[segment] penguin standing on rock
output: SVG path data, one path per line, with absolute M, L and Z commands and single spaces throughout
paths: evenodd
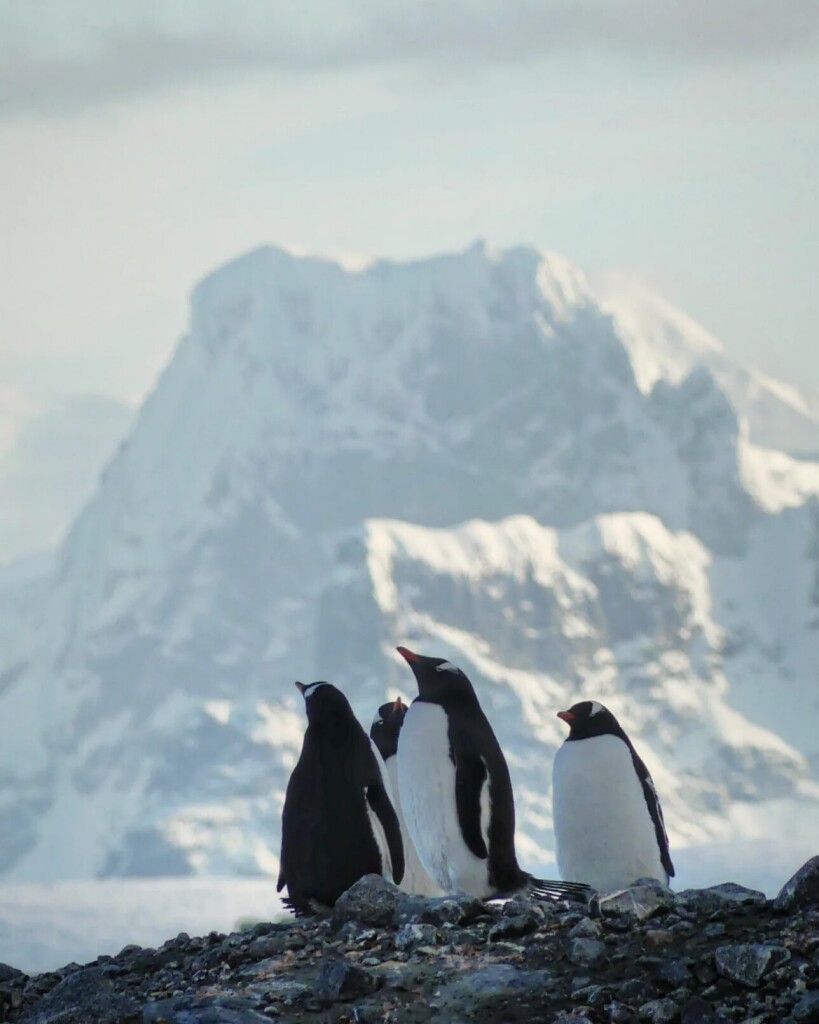
M 378 757 L 343 693 L 330 683 L 318 682 L 307 685 L 295 683 L 304 698 L 308 722 L 301 754 L 288 783 L 283 811 L 280 869 L 277 892 L 287 885 L 289 903 L 298 914 L 314 911 L 317 905 L 332 906 L 343 892 L 367 873 L 380 874 L 398 885 L 405 869 L 399 821 L 388 794 Z
M 524 872 L 518 864 L 514 843 L 515 813 L 511 781 L 504 755 L 467 676 L 444 658 L 424 657 L 399 646 L 418 683 L 419 694 L 406 713 L 398 744 L 398 775 L 400 800 L 406 823 L 422 863 L 434 882 L 446 893 L 463 893 L 485 898 L 526 890 L 544 898 L 587 897 L 590 892 L 586 886 L 538 880 Z
M 400 733 L 408 708 L 399 696 L 395 701 L 382 704 L 375 715 L 370 731 L 370 737 L 384 761 L 391 787 L 394 806 L 400 823 L 405 859 L 405 872 L 400 888 L 406 892 L 418 895 L 431 896 L 442 896 L 441 890 L 429 876 L 419 858 L 411 837 L 407 829 L 401 806 L 398 784 L 397 753 Z
M 613 714 L 598 701 L 582 701 L 557 715 L 570 726 L 569 735 L 555 755 L 553 770 L 553 813 L 558 865 L 563 879 L 586 882 L 599 892 L 620 889 L 643 877 L 656 878 L 666 886 L 674 873 L 660 802 L 649 772 L 626 733 Z

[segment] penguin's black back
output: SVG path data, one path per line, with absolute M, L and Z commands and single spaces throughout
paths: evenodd
M 473 693 L 472 698 L 445 700 L 440 703 L 447 715 L 450 755 L 456 767 L 456 800 L 459 824 L 466 844 L 477 856 L 488 858 L 488 875 L 490 884 L 500 892 L 512 891 L 522 885 L 527 877 L 518 864 L 515 849 L 515 806 L 510 774 L 500 745 L 490 724 Z M 488 850 L 481 831 L 480 812 L 481 789 L 488 779 L 491 812 L 488 833 Z
M 344 695 L 327 683 L 309 698 L 307 727 L 301 754 L 288 782 L 282 820 L 281 863 L 278 890 L 287 884 L 289 901 L 296 910 L 307 910 L 311 900 L 331 907 L 343 892 L 365 874 L 383 872 L 381 856 L 370 822 L 368 806 L 378 815 L 389 846 L 395 882 L 403 876 L 403 855 L 398 820 L 386 792 L 379 767 L 367 736 L 355 718 Z

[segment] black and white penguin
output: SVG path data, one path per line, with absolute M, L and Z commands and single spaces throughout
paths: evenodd
M 542 897 L 588 896 L 587 887 L 535 879 L 520 868 L 515 851 L 515 811 L 511 781 L 504 755 L 467 676 L 444 658 L 424 657 L 399 646 L 398 651 L 411 666 L 420 692 L 406 713 L 398 744 L 398 775 L 400 799 L 406 823 L 422 863 L 435 883 L 446 893 L 463 893 L 485 898 L 527 889 Z
M 377 755 L 344 694 L 330 683 L 295 684 L 305 699 L 308 724 L 300 757 L 289 779 L 283 811 L 280 870 L 277 892 L 287 885 L 289 904 L 298 912 L 310 912 L 317 905 L 332 906 L 340 895 L 362 876 L 373 872 L 399 884 L 404 874 L 404 861 L 399 821 L 386 788 Z
M 623 888 L 642 877 L 655 878 L 667 886 L 674 873 L 660 802 L 650 774 L 626 733 L 613 714 L 598 701 L 582 701 L 557 715 L 570 726 L 569 735 L 556 753 L 553 768 L 553 813 L 557 860 L 562 877 L 566 880 L 586 882 L 599 892 Z
M 424 869 L 407 828 L 400 801 L 397 772 L 397 756 L 399 736 L 408 708 L 399 696 L 395 701 L 381 704 L 371 724 L 370 737 L 384 761 L 390 784 L 393 801 L 401 828 L 405 862 L 405 872 L 400 888 L 409 893 L 426 896 L 439 896 L 443 893 Z

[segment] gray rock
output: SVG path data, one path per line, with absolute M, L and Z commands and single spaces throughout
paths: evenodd
M 759 943 L 761 944 L 735 944 L 718 947 L 715 951 L 715 966 L 718 974 L 747 987 L 757 987 L 765 975 L 790 958 L 790 953 L 785 947 Z
M 778 909 L 790 912 L 795 909 L 802 909 L 819 906 L 819 856 L 815 856 L 806 862 L 784 885 L 774 901 L 774 906 Z
M 491 908 L 481 900 L 475 897 L 461 897 L 455 898 L 445 897 L 432 900 L 424 900 L 418 918 L 422 922 L 436 925 L 451 924 L 466 924 L 475 920 L 479 917 L 491 915 L 496 908 Z
M 34 1012 L 24 1015 L 19 1019 L 26 1024 L 87 1024 L 92 1021 L 96 1024 L 118 1024 L 139 1012 L 139 1005 L 133 998 L 117 991 L 111 980 L 107 978 L 100 967 L 92 967 L 72 973 L 49 990 L 39 1001 Z
M 606 957 L 606 947 L 604 943 L 598 940 L 586 938 L 574 938 L 569 941 L 568 957 L 571 962 L 578 966 L 586 966 L 598 963 Z
M 403 951 L 420 946 L 431 946 L 438 943 L 438 929 L 431 924 L 408 923 L 400 928 L 396 934 L 394 942 L 395 948 Z
M 325 959 L 320 968 L 314 991 L 317 998 L 326 1002 L 334 1002 L 340 1000 L 352 1000 L 371 993 L 377 986 L 377 979 L 366 971 L 342 957 Z
M 819 1024 L 819 989 L 807 992 L 800 998 L 791 1011 L 791 1015 L 798 1024 Z
M 618 991 L 619 998 L 623 1001 L 629 1003 L 644 1002 L 648 1000 L 656 993 L 654 989 L 642 979 L 638 978 L 631 978 L 621 984 Z
M 154 1001 L 143 1006 L 141 1017 L 136 1018 L 142 1024 L 269 1024 L 269 1019 L 247 1005 L 239 1005 L 237 1000 L 227 1002 L 217 999 L 197 1001 L 187 996 Z
M 536 932 L 540 922 L 540 917 L 528 909 L 525 913 L 510 917 L 504 917 L 490 928 L 488 939 L 493 942 L 517 938 Z
M 639 1010 L 639 1019 L 651 1022 L 651 1024 L 670 1024 L 670 1022 L 677 1020 L 679 1013 L 679 1006 L 675 1001 L 667 998 L 662 998 L 649 1001 L 642 1005 Z
M 675 989 L 690 985 L 693 979 L 691 972 L 684 962 L 679 959 L 671 959 L 663 962 L 659 967 L 655 974 L 655 980 L 670 989 Z
M 356 921 L 373 926 L 387 926 L 391 924 L 402 896 L 398 888 L 379 875 L 371 874 L 363 877 L 339 897 L 333 909 L 332 917 L 334 924 L 339 925 L 349 921 Z
M 637 1019 L 631 1008 L 622 1003 L 616 1001 L 612 1001 L 607 1008 L 608 1018 L 611 1024 L 632 1024 Z
M 767 903 L 767 898 L 763 892 L 746 888 L 735 883 L 725 883 L 703 889 L 690 889 L 679 892 L 675 897 L 675 909 L 704 916 L 726 912 L 740 906 L 759 906 Z
M 549 972 L 541 970 L 524 970 L 510 964 L 501 963 L 490 965 L 469 973 L 441 990 L 443 1000 L 474 1001 L 476 996 L 480 1001 L 490 997 L 511 995 L 544 987 L 550 979 Z
M 569 939 L 582 938 L 596 939 L 601 937 L 602 933 L 602 928 L 597 922 L 588 917 L 583 917 L 573 925 L 568 934 Z
M 658 883 L 656 885 L 642 884 L 596 898 L 596 905 L 603 918 L 621 918 L 630 923 L 645 920 L 667 909 L 674 904 L 674 895 Z
M 727 902 L 742 905 L 759 905 L 767 902 L 767 898 L 764 892 L 748 888 L 735 883 L 728 882 L 706 888 L 704 891 L 712 894 Z

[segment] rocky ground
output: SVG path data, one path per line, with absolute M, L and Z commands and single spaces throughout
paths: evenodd
M 580 1024 L 584 1022 L 679 1024 L 811 1024 L 819 1021 L 819 857 L 814 857 L 769 902 L 763 894 L 731 884 L 673 894 L 649 882 L 593 901 L 588 905 L 534 903 L 524 899 L 489 905 L 473 898 L 429 900 L 405 896 L 376 876 L 367 876 L 342 897 L 330 917 L 280 924 L 262 923 L 244 932 L 195 938 L 182 934 L 155 950 L 128 946 L 117 955 L 31 977 L 0 964 L 0 1021 L 39 1024 L 260 1024 L 273 1020 L 327 1024 L 393 1022 Z

